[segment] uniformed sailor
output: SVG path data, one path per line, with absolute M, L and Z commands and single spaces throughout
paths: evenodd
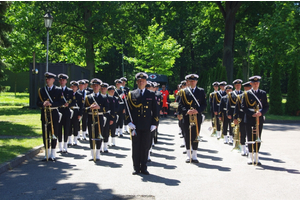
M 85 111 L 82 113 L 83 115 L 81 119 L 82 126 L 81 127 L 82 134 L 83 140 L 86 140 L 86 135 L 88 134 L 87 123 L 87 119 L 88 115 Z M 82 95 L 83 101 L 84 101 L 87 95 L 91 93 L 87 90 L 85 88 L 86 81 L 84 80 L 80 80 L 78 81 L 79 87 L 78 93 Z M 80 136 L 80 132 L 77 134 Z M 79 140 L 81 138 L 79 137 L 78 137 Z
M 217 132 L 219 133 L 220 135 L 220 125 L 218 116 L 214 114 L 213 106 L 214 98 L 217 98 L 217 94 L 219 86 L 219 83 L 218 82 L 214 82 L 213 84 L 212 82 L 212 85 L 214 89 L 214 90 L 211 94 L 210 92 L 209 99 L 210 109 L 212 121 L 212 127 L 216 127 L 216 130 L 213 131 L 217 131 L 214 133 L 212 133 L 218 135 Z M 215 124 L 214 125 L 214 120 L 217 123 Z
M 218 113 L 220 108 L 221 98 L 226 95 L 225 89 L 224 88 L 227 83 L 228 82 L 223 81 L 218 83 L 220 84 L 219 85 L 220 89 L 219 91 L 215 93 L 215 95 L 213 99 L 213 109 L 214 115 L 218 116 L 220 114 Z M 217 139 L 220 139 L 221 135 L 220 128 L 218 131 L 218 127 L 219 127 L 221 126 L 217 126 Z M 218 121 L 217 124 L 219 124 Z
M 124 102 L 125 94 L 121 87 L 122 85 L 122 81 L 120 79 L 116 79 L 115 82 L 116 86 L 116 90 L 114 96 L 118 99 L 119 107 L 118 114 L 117 112 L 118 117 L 118 121 L 116 125 L 116 133 L 118 136 L 119 137 L 123 137 L 123 133 L 122 132 L 124 120 L 125 112 L 125 106 Z
M 232 92 L 232 88 L 234 88 L 230 85 L 226 85 L 228 86 L 225 86 L 225 90 L 227 94 L 227 95 L 223 96 L 221 99 L 219 110 L 219 121 L 220 119 L 223 123 L 223 126 L 222 133 L 224 137 L 224 144 L 228 144 L 228 134 L 227 136 L 228 126 L 229 128 L 229 137 L 230 135 L 232 139 L 233 133 L 232 128 L 230 122 L 230 121 L 227 116 L 227 113 L 228 111 L 226 106 L 228 98 L 228 94 L 230 92 Z M 229 144 L 233 144 L 233 141 L 229 140 Z
M 111 110 L 110 115 L 111 113 L 113 123 L 109 126 L 109 130 L 111 138 L 111 141 L 110 146 L 115 146 L 115 140 L 116 124 L 118 120 L 118 116 L 117 114 L 119 107 L 118 99 L 114 96 L 115 92 L 115 86 L 112 85 L 108 87 L 108 97 Z
M 120 78 L 120 79 L 122 82 L 121 90 L 122 89 L 126 98 L 127 94 L 128 96 L 128 92 L 131 90 L 126 86 L 127 82 L 127 78 L 123 77 Z M 128 129 L 128 123 L 127 125 L 126 120 L 122 120 L 124 121 L 124 131 L 122 131 L 126 134 L 129 134 Z
M 46 72 L 44 75 L 46 79 L 46 86 L 38 90 L 37 106 L 41 108 L 41 115 L 42 127 L 43 141 L 45 148 L 45 158 L 42 160 L 45 161 L 49 159 L 56 162 L 56 155 L 55 148 L 56 148 L 59 124 L 59 114 L 58 107 L 64 104 L 64 101 L 61 94 L 62 94 L 61 88 L 54 85 L 56 75 L 50 72 Z M 47 140 L 45 139 L 47 134 Z M 50 144 L 50 139 L 51 141 L 51 147 Z

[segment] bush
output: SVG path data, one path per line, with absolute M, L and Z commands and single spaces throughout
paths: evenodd
M 270 109 L 269 113 L 272 114 L 277 115 L 281 115 L 283 114 L 282 103 L 281 83 L 280 80 L 280 70 L 277 61 L 275 61 L 272 72 L 270 92 Z
M 9 86 L 1 86 L 0 84 L 0 94 L 2 92 L 6 92 L 10 90 L 11 87 Z
M 292 68 L 291 73 L 289 79 L 288 85 L 288 89 L 286 105 L 285 110 L 286 110 L 286 114 L 291 115 L 297 115 L 297 114 L 300 109 L 300 98 L 299 79 L 299 74 L 297 65 L 296 62 Z

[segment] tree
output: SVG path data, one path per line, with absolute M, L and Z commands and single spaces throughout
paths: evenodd
M 142 71 L 155 73 L 167 75 L 172 75 L 172 69 L 175 63 L 175 59 L 179 57 L 180 52 L 184 49 L 177 42 L 177 41 L 170 37 L 166 36 L 162 28 L 159 28 L 159 24 L 155 23 L 154 19 L 154 24 L 148 27 L 148 34 L 143 38 L 140 34 L 136 35 L 135 40 L 132 45 L 136 52 L 136 57 L 130 57 L 124 56 L 124 59 L 131 63 L 135 63 L 134 64 L 137 70 Z
M 296 61 L 291 70 L 291 72 L 289 78 L 288 89 L 286 105 L 285 110 L 286 110 L 286 114 L 291 115 L 295 115 L 298 113 L 299 115 L 300 107 L 300 93 L 299 76 L 299 72 L 297 64 L 297 62 Z
M 280 84 L 281 86 L 280 75 L 280 68 L 277 60 L 275 60 L 272 72 L 272 75 L 271 84 L 269 97 L 270 101 L 270 108 L 269 113 L 272 114 L 277 115 L 281 115 L 283 114 L 282 103 L 282 96 L 281 89 Z

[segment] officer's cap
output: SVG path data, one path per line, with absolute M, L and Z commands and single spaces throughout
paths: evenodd
M 181 81 L 181 85 L 184 86 L 186 86 L 186 80 L 182 80 L 184 81 Z
M 199 76 L 196 74 L 190 74 L 184 77 L 186 78 L 184 79 L 189 80 L 198 80 Z
M 225 87 L 226 91 L 228 89 L 233 89 L 233 86 L 231 85 L 226 85 Z
M 240 79 L 237 79 L 233 81 L 234 86 L 236 84 L 242 84 L 244 82 Z
M 56 75 L 50 72 L 47 72 L 43 75 L 47 78 L 45 79 L 51 78 L 55 78 L 56 76 Z
M 86 82 L 84 83 L 89 83 L 89 80 L 88 79 L 84 79 L 82 80 Z
M 219 82 L 215 82 L 211 84 L 214 86 L 219 86 Z
M 62 74 L 58 74 L 58 78 L 61 79 L 68 79 L 69 78 L 68 75 L 61 73 Z
M 160 85 L 161 84 L 156 82 L 156 86 L 154 87 L 159 87 Z
M 103 83 L 102 82 L 101 87 L 106 87 L 106 88 L 110 85 L 107 83 Z
M 72 81 L 70 82 L 71 86 L 78 86 L 78 82 L 74 81 Z
M 250 82 L 250 81 L 247 82 L 242 85 L 245 87 L 251 87 Z
M 253 76 L 249 78 L 249 81 L 254 82 L 260 82 L 261 77 L 256 75 L 257 76 Z
M 85 84 L 85 80 L 80 80 L 79 79 L 78 84 Z
M 110 86 L 109 85 L 107 89 L 109 90 L 107 91 L 111 90 L 115 90 L 115 86 L 111 85 Z
M 148 79 L 148 75 L 147 74 L 143 72 L 140 72 L 136 74 L 135 77 L 137 80 L 142 79 Z
M 121 83 L 123 82 L 119 79 L 117 79 L 113 82 L 117 83 Z
M 102 83 L 103 82 L 99 79 L 97 78 L 93 78 L 95 79 L 92 79 L 90 83 L 93 85 L 96 84 L 101 85 Z
M 225 81 L 223 81 L 219 83 L 219 86 L 224 86 L 228 83 Z
M 181 88 L 182 86 L 182 84 L 179 84 L 178 87 Z
M 127 78 L 123 77 L 121 77 L 120 80 L 123 81 L 127 82 Z

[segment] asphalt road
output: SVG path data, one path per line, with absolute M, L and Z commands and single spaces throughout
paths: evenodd
M 185 163 L 186 156 L 182 153 L 184 148 L 180 148 L 182 141 L 178 134 L 178 128 L 177 121 L 171 118 L 161 120 L 159 128 L 159 142 L 153 149 L 152 162 L 148 164 L 149 175 L 132 175 L 131 143 L 128 135 L 122 138 L 117 138 L 116 147 L 110 148 L 108 154 L 101 154 L 101 161 L 96 163 L 88 161 L 90 152 L 87 141 L 80 142 L 78 147 L 69 148 L 69 154 L 57 155 L 57 162 L 40 162 L 45 153 L 40 153 L 33 159 L 10 171 L 0 175 L 0 199 L 126 199 L 207 199 L 296 199 L 300 198 L 300 156 L 299 152 L 300 130 L 300 124 L 264 124 L 260 157 L 263 166 L 250 166 L 246 164 L 247 159 L 236 152 L 232 152 L 232 146 L 226 145 L 222 141 L 210 136 L 208 129 L 210 122 L 205 121 L 201 129 L 201 133 L 203 141 L 199 144 L 198 155 L 199 164 L 190 164 Z

